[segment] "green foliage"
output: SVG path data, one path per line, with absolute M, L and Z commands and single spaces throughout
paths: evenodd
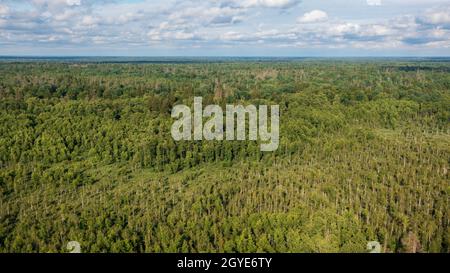
M 364 252 L 368 241 L 380 241 L 384 251 L 401 252 L 415 251 L 450 252 L 448 163 L 450 156 L 449 123 L 450 119 L 449 64 L 445 62 L 429 63 L 305 61 L 301 62 L 242 62 L 174 64 L 16 63 L 0 63 L 0 252 L 63 252 L 68 241 L 79 241 L 84 252 Z M 281 109 L 281 141 L 279 149 L 272 153 L 260 153 L 258 143 L 246 141 L 219 142 L 213 141 L 174 142 L 170 135 L 172 105 L 180 103 L 191 104 L 193 95 L 203 96 L 205 103 L 279 104 Z

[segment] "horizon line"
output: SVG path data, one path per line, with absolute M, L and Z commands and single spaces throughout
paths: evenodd
M 0 53 L 0 58 L 450 58 L 450 55 L 346 55 L 342 56 L 336 55 L 302 55 L 295 56 L 271 55 L 1 55 Z

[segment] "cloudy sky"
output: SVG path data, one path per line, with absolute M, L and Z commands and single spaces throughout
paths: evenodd
M 179 56 L 450 56 L 450 0 L 444 0 L 209 0 L 98 0 L 0 0 L 0 55 L 60 55 Z

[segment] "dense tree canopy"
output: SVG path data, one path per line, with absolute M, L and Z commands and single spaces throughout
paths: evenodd
M 450 118 L 450 63 L 433 61 L 341 60 L 310 60 L 312 61 L 272 62 L 242 61 L 156 64 L 73 62 L 0 62 L 0 252 L 64 252 L 67 241 L 80 241 L 83 252 L 364 252 L 368 241 L 380 241 L 385 252 L 450 252 L 449 204 Z M 170 134 L 172 106 L 182 103 L 190 105 L 194 96 L 202 96 L 205 104 L 279 104 L 281 109 L 280 146 L 276 152 L 260 153 L 258 143 L 250 141 L 174 141 Z

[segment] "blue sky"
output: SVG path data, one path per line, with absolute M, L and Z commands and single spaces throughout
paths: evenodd
M 131 0 L 125 1 L 99 0 L 0 0 L 0 55 L 115 56 L 450 56 L 450 0 L 214 0 Z

